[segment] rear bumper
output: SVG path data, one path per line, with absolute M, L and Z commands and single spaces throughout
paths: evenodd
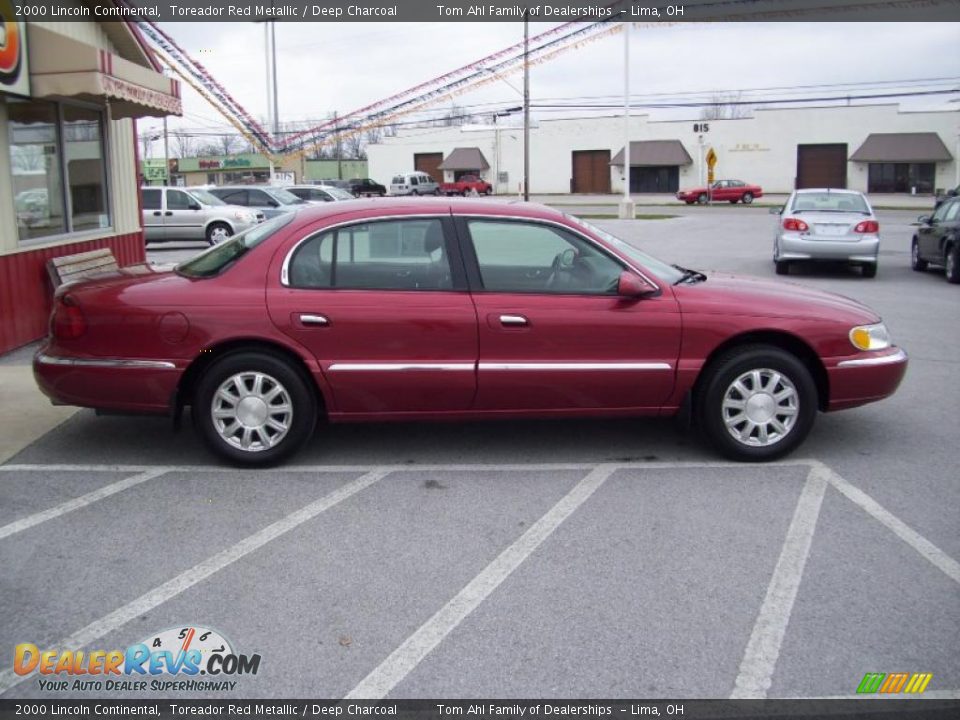
M 877 263 L 880 240 L 879 236 L 869 235 L 857 240 L 812 239 L 798 233 L 786 233 L 779 238 L 779 260 L 814 260 Z
M 33 367 L 35 379 L 40 389 L 54 404 L 73 405 L 98 409 L 128 412 L 163 414 L 169 412 L 182 371 L 174 362 L 163 360 L 67 357 L 48 354 L 44 347 L 34 356 Z
M 873 353 L 864 353 L 862 357 L 835 358 L 833 362 L 826 362 L 826 368 L 829 382 L 830 394 L 827 410 L 831 411 L 855 407 L 888 397 L 896 391 L 905 374 L 908 363 L 907 353 L 900 348 L 893 347 L 887 350 Z

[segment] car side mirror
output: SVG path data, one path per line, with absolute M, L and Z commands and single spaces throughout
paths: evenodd
M 773 207 L 768 210 L 769 214 L 776 215 L 781 215 L 783 212 L 784 208 L 782 207 Z
M 279 207 L 279 203 L 276 201 L 271 199 L 267 201 L 268 206 L 272 207 L 274 208 Z
M 644 278 L 630 271 L 623 271 L 618 278 L 617 292 L 619 296 L 627 298 L 638 298 L 651 295 L 658 292 L 659 288 Z
M 918 217 L 917 222 L 920 224 L 932 224 L 932 217 L 930 216 L 923 215 Z
M 188 209 L 197 211 L 201 210 L 201 206 L 199 204 L 195 203 L 191 203 L 188 205 Z

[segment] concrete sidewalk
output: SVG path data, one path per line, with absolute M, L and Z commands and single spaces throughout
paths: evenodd
M 0 443 L 0 463 L 4 463 L 77 412 L 78 408 L 70 406 L 53 406 L 47 397 L 40 392 L 34 379 L 31 365 L 33 354 L 39 344 L 33 344 L 0 356 Z

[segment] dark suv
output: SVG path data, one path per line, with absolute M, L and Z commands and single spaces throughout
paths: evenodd
M 960 283 L 960 197 L 947 197 L 931 216 L 921 216 L 918 220 L 918 229 L 912 240 L 911 251 L 911 265 L 915 271 L 925 271 L 930 264 L 944 267 L 947 281 L 955 284 Z
M 386 187 L 368 178 L 354 179 L 349 180 L 349 191 L 358 197 L 376 195 L 382 197 L 387 193 Z

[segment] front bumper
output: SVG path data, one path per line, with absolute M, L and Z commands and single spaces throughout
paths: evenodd
M 34 376 L 40 389 L 55 404 L 70 405 L 123 412 L 162 414 L 169 412 L 182 372 L 176 363 L 165 360 L 71 357 L 48 354 L 47 348 L 41 348 L 34 357 L 33 366 Z
M 878 235 L 867 235 L 857 240 L 810 239 L 810 236 L 798 233 L 784 233 L 779 239 L 779 261 L 803 260 L 842 261 L 868 263 L 877 263 L 880 240 Z
M 905 374 L 908 363 L 907 353 L 902 348 L 892 347 L 883 351 L 863 353 L 859 356 L 838 358 L 825 362 L 830 390 L 830 395 L 827 410 L 831 411 L 856 407 L 888 397 L 896 391 Z

